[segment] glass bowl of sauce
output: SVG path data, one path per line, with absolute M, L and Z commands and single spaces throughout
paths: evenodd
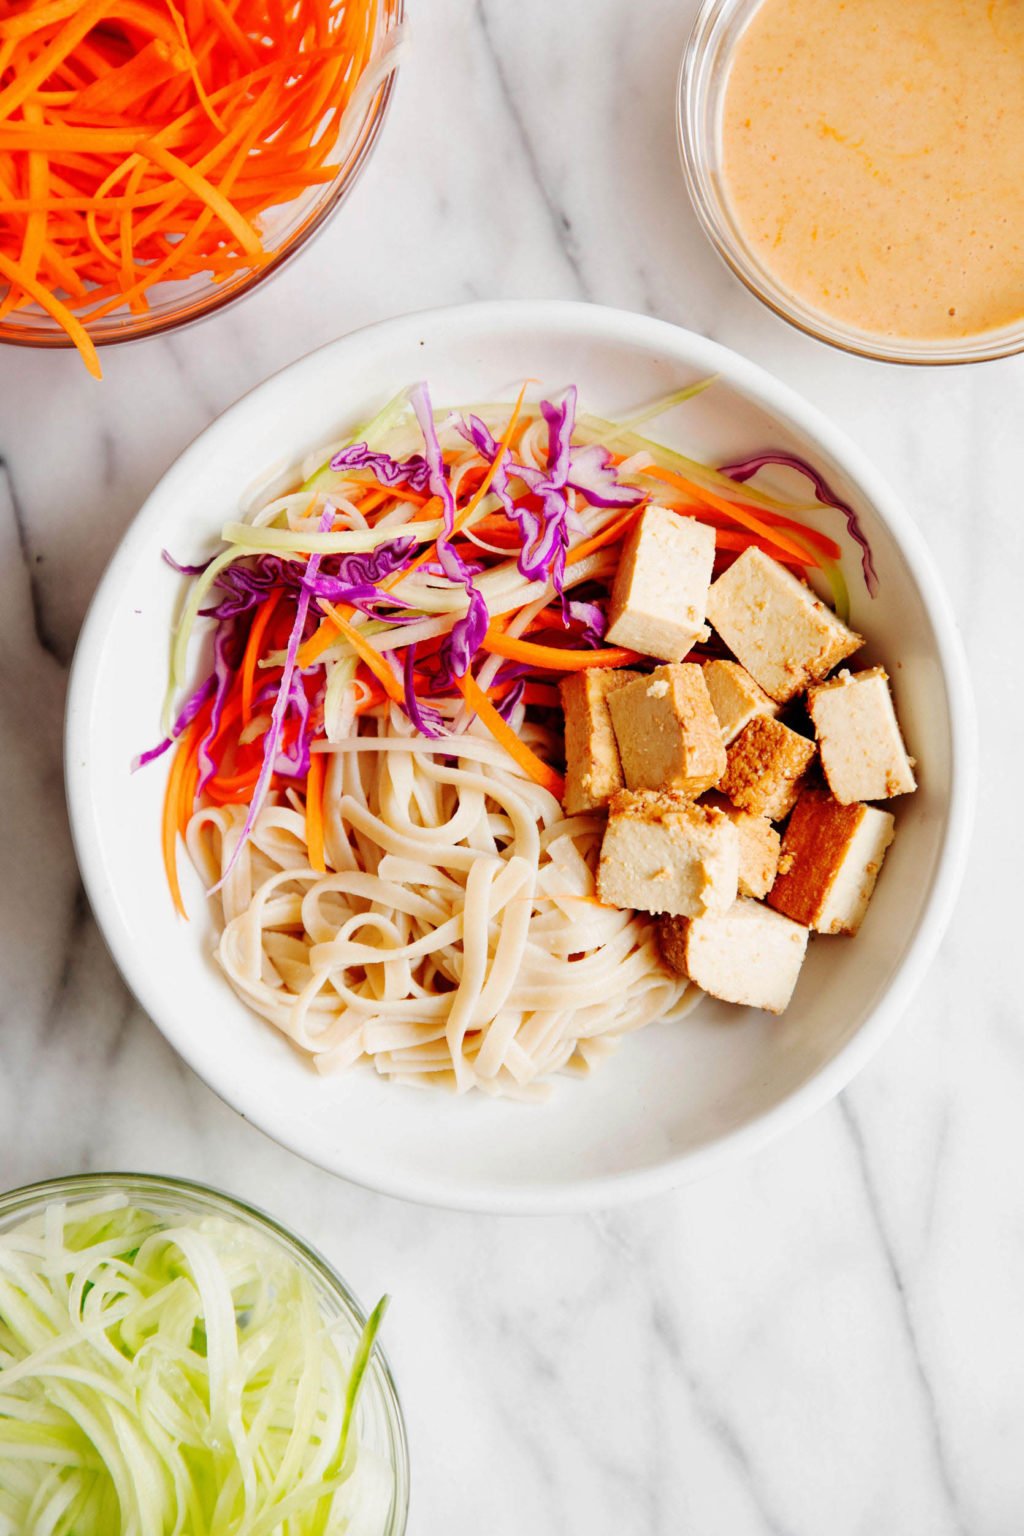
M 776 313 L 820 340 L 875 359 L 926 364 L 980 361 L 1024 351 L 1024 4 L 1016 0 L 745 0 L 704 0 L 684 55 L 679 82 L 678 123 L 680 151 L 691 200 L 708 236 L 730 268 Z

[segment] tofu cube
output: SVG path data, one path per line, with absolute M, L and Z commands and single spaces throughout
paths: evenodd
M 716 809 L 698 806 L 681 794 L 623 790 L 611 798 L 608 823 L 602 845 L 597 880 L 598 899 L 614 906 L 651 912 L 695 916 L 727 910 L 736 900 L 740 838 L 730 820 Z
M 726 753 L 700 665 L 677 662 L 656 668 L 649 676 L 642 676 L 609 696 L 609 707 L 627 789 L 674 789 L 694 797 L 718 783 L 726 767 Z
M 793 807 L 803 786 L 803 781 L 816 752 L 816 745 L 773 718 L 758 715 L 727 750 L 728 763 L 719 787 L 738 808 L 777 820 L 783 819 Z
M 724 743 L 729 745 L 752 719 L 761 714 L 773 716 L 778 713 L 778 706 L 759 686 L 745 669 L 737 663 L 729 660 L 713 660 L 703 664 L 703 673 L 714 710 L 720 724 Z
M 811 682 L 820 680 L 864 641 L 836 617 L 805 583 L 755 546 L 747 548 L 713 584 L 708 594 L 707 614 L 716 631 L 756 682 L 777 702 L 786 702 Z
M 781 1014 L 791 1000 L 806 952 L 808 929 L 753 900 L 740 898 L 728 912 L 695 919 L 670 917 L 659 920 L 659 941 L 664 962 L 671 969 L 690 978 L 700 988 L 718 999 Z
M 810 791 L 801 796 L 783 837 L 780 871 L 767 901 L 774 909 L 818 932 L 830 934 L 856 934 L 863 918 L 887 850 L 894 837 L 894 818 L 890 813 L 862 804 L 842 805 L 823 792 Z
M 730 818 L 739 835 L 738 891 L 740 896 L 762 898 L 768 894 L 776 878 L 781 844 L 780 835 L 766 816 L 743 810 L 733 805 L 726 797 L 716 793 L 708 796 L 701 802 L 720 810 Z
M 566 782 L 564 806 L 570 816 L 605 807 L 611 795 L 624 786 L 620 757 L 608 706 L 609 695 L 640 677 L 640 673 L 630 669 L 588 668 L 565 679 L 559 687 L 565 719 Z
M 877 667 L 855 674 L 843 669 L 836 678 L 808 690 L 808 709 L 815 726 L 823 769 L 833 797 L 842 804 L 881 799 L 907 793 L 916 789 L 912 760 L 908 757 L 896 716 L 885 669 Z
M 609 601 L 607 641 L 665 661 L 680 661 L 698 639 L 707 638 L 704 617 L 715 552 L 715 533 L 709 526 L 652 504 L 644 509 L 624 545 Z

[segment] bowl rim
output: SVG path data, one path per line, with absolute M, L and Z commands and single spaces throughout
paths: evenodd
M 232 287 L 222 290 L 212 286 L 205 298 L 198 297 L 178 311 L 155 317 L 149 312 L 136 316 L 126 314 L 120 327 L 94 333 L 86 317 L 81 321 L 96 348 L 124 345 L 187 329 L 209 319 L 245 299 L 282 272 L 331 221 L 355 187 L 373 153 L 390 109 L 401 62 L 399 58 L 370 100 L 361 123 L 353 154 L 343 174 L 330 183 L 330 191 L 319 210 L 262 266 L 247 270 Z M 35 350 L 71 350 L 76 344 L 62 327 L 42 328 L 20 327 L 7 318 L 0 322 L 0 343 Z M 405 21 L 405 0 L 379 0 L 384 24 L 381 35 L 383 47 Z M 117 321 L 118 310 L 103 320 Z
M 675 111 L 677 146 L 687 192 L 701 228 L 720 259 L 756 298 L 771 312 L 811 338 L 849 354 L 879 362 L 919 367 L 969 365 L 1014 356 L 1024 352 L 1024 318 L 1012 325 L 947 342 L 887 336 L 843 324 L 791 294 L 752 253 L 747 252 L 721 216 L 700 109 L 707 89 L 705 62 L 734 13 L 745 7 L 748 21 L 763 0 L 703 0 L 684 45 L 677 79 Z
M 35 1207 L 62 1199 L 70 1201 L 122 1190 L 129 1196 L 163 1195 L 170 1200 L 179 1199 L 185 1205 L 218 1211 L 266 1233 L 286 1251 L 294 1250 L 305 1264 L 312 1268 L 360 1330 L 368 1318 L 352 1289 L 318 1248 L 259 1206 L 206 1183 L 172 1175 L 97 1170 L 47 1178 L 0 1193 L 0 1234 L 7 1230 L 11 1219 L 23 1215 L 27 1219 Z M 387 1355 L 379 1340 L 375 1341 L 369 1367 L 382 1401 L 391 1445 L 395 1490 L 391 1521 L 384 1536 L 404 1536 L 408 1520 L 410 1477 L 407 1431 L 401 1404 Z
M 340 1176 L 379 1193 L 446 1208 L 510 1214 L 539 1214 L 604 1208 L 652 1195 L 741 1160 L 827 1103 L 851 1081 L 890 1034 L 931 963 L 951 916 L 968 856 L 973 821 L 978 752 L 974 704 L 966 658 L 956 620 L 921 531 L 866 454 L 809 401 L 767 371 L 724 346 L 672 323 L 634 312 L 569 300 L 498 300 L 434 308 L 375 322 L 325 344 L 256 385 L 198 435 L 160 478 L 123 536 L 93 597 L 75 651 L 68 686 L 64 739 L 65 785 L 74 849 L 99 929 L 127 986 L 173 1048 L 226 1103 L 286 1148 Z M 196 1067 L 192 1050 L 136 955 L 101 878 L 102 849 L 90 812 L 89 771 L 71 773 L 70 765 L 85 758 L 93 681 L 108 625 L 136 549 L 160 522 L 158 493 L 170 477 L 185 473 L 202 440 L 243 416 L 252 394 L 286 389 L 292 375 L 332 350 L 342 355 L 357 340 L 377 339 L 384 349 L 414 335 L 449 333 L 458 327 L 480 336 L 529 326 L 602 343 L 625 342 L 725 379 L 727 383 L 816 443 L 840 465 L 892 534 L 934 625 L 937 658 L 949 703 L 952 770 L 945 829 L 932 882 L 900 966 L 881 999 L 846 1044 L 809 1079 L 755 1118 L 701 1145 L 622 1173 L 566 1179 L 540 1187 L 528 1182 L 478 1183 L 468 1190 L 456 1179 L 418 1173 L 393 1175 L 379 1160 L 339 1159 L 330 1166 L 319 1161 L 297 1124 L 278 1127 L 229 1075 L 214 1084 Z

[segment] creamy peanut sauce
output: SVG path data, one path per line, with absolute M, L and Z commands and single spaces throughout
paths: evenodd
M 999 328 L 1024 317 L 1024 0 L 764 0 L 736 45 L 726 86 L 722 130 L 723 176 L 732 211 L 753 253 L 780 284 L 819 310 L 867 333 L 945 341 Z

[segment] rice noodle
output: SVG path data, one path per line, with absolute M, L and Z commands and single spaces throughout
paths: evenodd
M 222 924 L 216 956 L 237 994 L 326 1073 L 368 1058 L 381 1075 L 403 1082 L 528 1097 L 545 1092 L 543 1080 L 559 1070 L 588 1071 L 625 1034 L 660 1018 L 672 1020 L 687 1012 L 697 993 L 660 965 L 651 918 L 597 904 L 593 879 L 602 827 L 600 817 L 566 817 L 553 795 L 526 778 L 493 740 L 475 733 L 434 741 L 417 736 L 394 710 L 388 716 L 360 718 L 360 733 L 331 745 L 324 802 L 327 874 L 309 865 L 304 816 L 279 799 L 266 805 L 216 899 Z M 191 820 L 187 840 L 193 862 L 211 885 L 228 869 L 247 807 L 202 808 Z

